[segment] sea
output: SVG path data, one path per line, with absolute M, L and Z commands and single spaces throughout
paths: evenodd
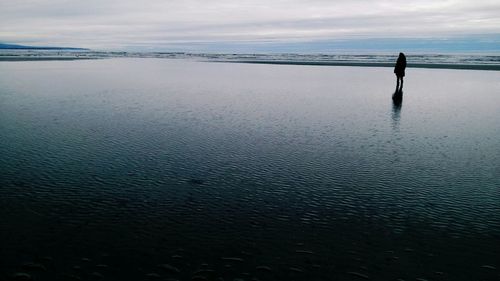
M 381 52 L 357 54 L 346 52 L 320 54 L 316 53 L 311 54 L 289 53 L 258 53 L 254 54 L 236 53 L 200 53 L 178 52 L 135 52 L 101 51 L 86 50 L 82 51 L 62 50 L 0 50 L 0 61 L 33 60 L 64 60 L 118 58 L 150 58 L 187 59 L 199 61 L 249 63 L 307 65 L 344 66 L 356 66 L 385 67 L 394 66 L 398 53 Z M 410 53 L 409 66 L 415 68 L 473 69 L 480 70 L 500 70 L 500 54 L 492 53 Z

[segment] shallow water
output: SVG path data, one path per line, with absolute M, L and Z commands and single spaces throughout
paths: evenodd
M 416 280 L 498 280 L 500 276 L 500 94 L 500 72 L 427 69 L 408 69 L 402 105 L 394 105 L 391 98 L 396 83 L 390 68 L 328 67 L 210 63 L 161 59 L 111 59 L 82 61 L 0 62 L 0 278 L 9 280 L 13 274 L 23 272 L 39 280 L 161 280 L 166 278 L 208 280 L 356 280 Z

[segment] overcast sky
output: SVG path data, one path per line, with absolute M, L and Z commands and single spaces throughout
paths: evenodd
M 313 44 L 317 42 L 346 41 L 360 42 L 369 39 L 384 39 L 395 40 L 420 38 L 437 40 L 449 38 L 474 36 L 481 35 L 481 40 L 498 40 L 500 32 L 500 0 L 494 0 L 325 0 L 70 0 L 0 0 L 0 42 L 17 44 L 85 47 L 97 49 L 156 49 L 188 48 L 192 46 L 209 46 L 222 49 L 226 46 L 251 46 L 268 45 L 277 46 Z

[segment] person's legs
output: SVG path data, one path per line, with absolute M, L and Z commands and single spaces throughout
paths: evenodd
M 396 91 L 398 91 L 399 87 L 399 81 L 400 77 L 398 75 L 397 78 L 397 82 L 396 87 Z
M 402 91 L 403 87 L 403 77 L 400 77 L 401 81 L 400 90 L 398 91 Z

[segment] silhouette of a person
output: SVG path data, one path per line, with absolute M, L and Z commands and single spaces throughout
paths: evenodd
M 396 73 L 397 79 L 396 92 L 401 92 L 403 87 L 403 78 L 405 75 L 406 62 L 406 58 L 404 54 L 403 53 L 399 53 L 399 57 L 398 57 L 394 70 L 395 75 Z M 399 83 L 401 80 L 401 84 Z

